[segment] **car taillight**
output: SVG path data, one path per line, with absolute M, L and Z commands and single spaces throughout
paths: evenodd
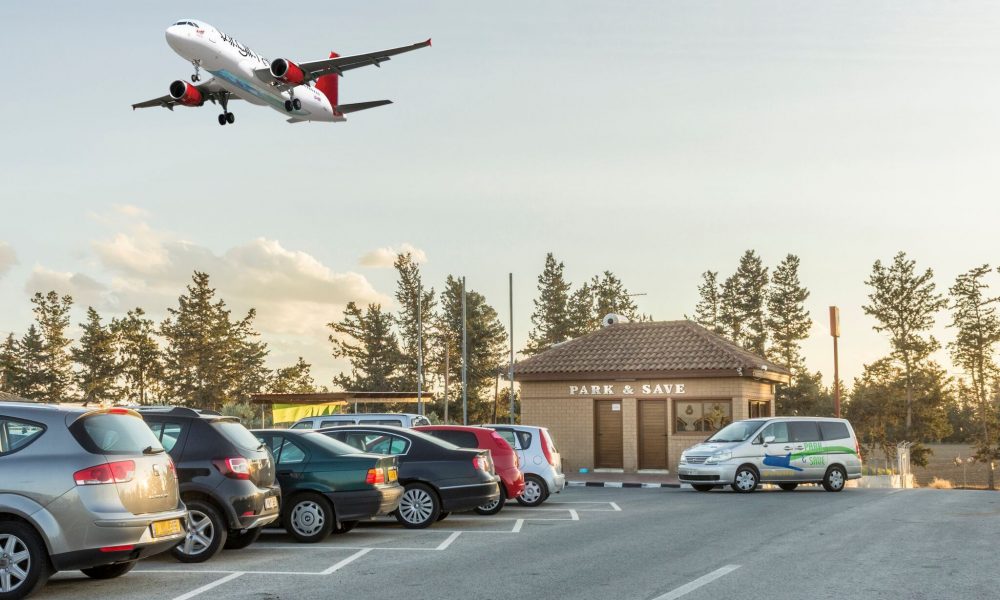
M 855 448 L 858 459 L 861 460 L 862 458 L 859 442 L 856 438 L 855 443 Z
M 250 463 L 246 458 L 240 457 L 234 458 L 226 458 L 213 460 L 214 466 L 225 476 L 233 479 L 250 480 Z
M 366 478 L 366 483 L 372 485 L 377 484 L 381 484 L 385 483 L 385 476 L 384 471 L 380 468 L 372 468 L 368 470 Z
M 483 456 L 476 456 L 473 461 L 474 468 L 482 470 L 488 472 L 489 470 L 488 460 Z
M 126 483 L 133 480 L 135 469 L 135 462 L 131 460 L 127 460 L 103 464 L 80 470 L 74 473 L 74 480 L 77 485 L 97 485 L 115 483 Z
M 176 468 L 174 463 L 172 459 L 168 458 L 167 464 L 167 468 L 170 473 L 176 478 L 177 476 Z
M 552 445 L 547 433 L 543 429 L 542 434 L 542 446 L 543 452 L 547 461 L 550 465 L 555 466 L 556 464 L 553 458 L 552 453 Z

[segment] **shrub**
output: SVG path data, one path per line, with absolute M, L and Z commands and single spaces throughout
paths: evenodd
M 952 489 L 953 485 L 951 481 L 944 479 L 939 479 L 938 477 L 934 477 L 932 481 L 926 486 L 932 489 Z

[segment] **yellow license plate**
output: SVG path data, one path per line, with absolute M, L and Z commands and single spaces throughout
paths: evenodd
M 398 479 L 398 473 L 396 468 L 389 468 L 388 471 L 388 481 L 391 482 L 396 482 Z
M 173 520 L 160 521 L 152 523 L 152 533 L 153 537 L 163 537 L 181 533 L 181 521 L 178 519 L 171 519 Z

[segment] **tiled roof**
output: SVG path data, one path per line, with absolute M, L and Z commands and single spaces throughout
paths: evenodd
M 690 320 L 656 322 L 618 323 L 561 344 L 515 364 L 515 378 L 531 379 L 534 375 L 628 373 L 632 374 L 647 373 L 663 376 L 672 373 L 684 373 L 687 377 L 701 372 L 742 371 L 749 376 L 753 370 L 789 375 L 787 369 L 745 350 Z

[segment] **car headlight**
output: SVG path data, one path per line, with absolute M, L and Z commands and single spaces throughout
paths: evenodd
M 686 463 L 686 453 L 682 452 L 682 453 L 680 456 L 679 463 Z
M 732 458 L 732 452 L 717 452 L 705 460 L 706 464 L 715 464 L 729 460 Z

